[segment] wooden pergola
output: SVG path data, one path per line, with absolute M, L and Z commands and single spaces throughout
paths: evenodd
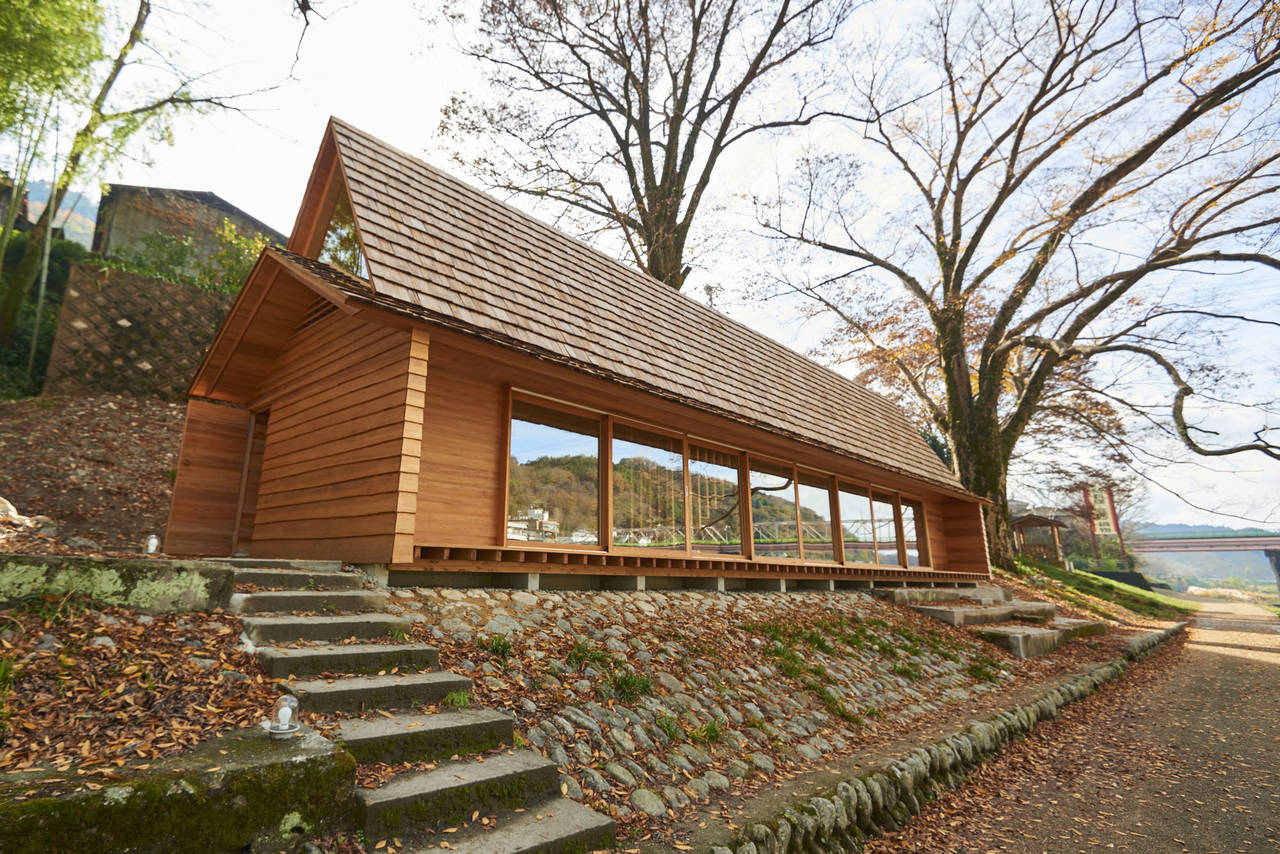
M 1018 553 L 1059 565 L 1065 566 L 1059 530 L 1068 527 L 1065 523 L 1048 517 L 1036 514 L 1025 514 L 1012 518 L 1011 523 L 1014 547 Z M 1047 531 L 1047 536 L 1040 533 Z

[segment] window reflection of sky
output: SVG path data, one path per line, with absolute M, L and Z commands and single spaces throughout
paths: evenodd
M 521 464 L 545 457 L 583 456 L 596 457 L 598 453 L 599 440 L 596 436 L 580 434 L 545 425 L 516 420 L 512 420 L 511 454 Z

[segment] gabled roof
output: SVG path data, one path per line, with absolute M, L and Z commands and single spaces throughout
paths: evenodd
M 368 282 L 341 274 L 348 296 L 648 391 L 659 396 L 787 436 L 863 462 L 957 491 L 961 486 L 895 404 L 766 337 L 710 309 L 650 277 L 579 242 L 339 120 L 331 119 L 316 170 L 333 154 L 349 196 L 370 277 Z M 300 249 L 300 233 L 307 218 L 327 215 L 313 209 L 323 194 L 324 176 L 314 175 L 289 249 Z M 293 263 L 325 267 L 294 255 Z

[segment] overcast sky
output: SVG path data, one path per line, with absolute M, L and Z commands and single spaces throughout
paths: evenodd
M 171 16 L 172 36 L 185 44 L 183 60 L 189 67 L 216 68 L 222 91 L 276 88 L 243 100 L 244 113 L 222 112 L 185 118 L 177 124 L 173 146 L 153 146 L 141 157 L 111 165 L 101 180 L 212 191 L 280 230 L 289 233 L 327 118 L 333 114 L 396 146 L 456 173 L 436 135 L 441 107 L 454 92 L 476 84 L 481 72 L 453 48 L 451 34 L 424 21 L 419 5 L 409 0 L 356 0 L 318 4 L 328 20 L 312 19 L 295 65 L 294 54 L 303 26 L 288 0 L 218 0 L 199 11 L 199 26 Z M 1151 472 L 1158 481 L 1188 497 L 1204 510 L 1193 509 L 1153 483 L 1144 516 L 1153 521 L 1243 526 L 1249 523 L 1212 514 L 1211 508 L 1280 525 L 1280 464 L 1256 455 L 1187 463 Z M 787 317 L 772 307 L 765 309 L 737 301 L 716 307 L 803 352 L 821 329 Z M 1275 328 L 1245 333 L 1235 345 L 1244 363 L 1268 368 L 1274 387 L 1249 390 L 1280 394 Z M 1280 318 L 1280 282 L 1263 277 L 1244 283 L 1234 298 Z M 771 166 L 761 163 L 780 149 L 759 146 L 739 152 L 720 174 L 724 179 Z M 748 210 L 727 218 L 747 230 L 754 224 Z M 1239 413 L 1239 424 L 1254 424 L 1254 413 Z M 698 297 L 701 271 L 688 291 Z M 741 271 L 729 270 L 717 279 L 731 279 Z

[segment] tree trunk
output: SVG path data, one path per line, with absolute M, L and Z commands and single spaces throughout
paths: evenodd
M 997 424 L 983 419 L 976 424 L 972 421 L 951 425 L 950 438 L 957 472 L 964 486 L 991 503 L 983 508 L 983 513 L 990 563 L 1004 569 L 1012 568 L 1014 556 L 1007 492 L 1008 457 L 1003 448 Z
M 55 204 L 60 204 L 63 194 L 55 189 L 37 222 L 28 233 L 21 259 L 8 279 L 6 288 L 0 302 L 0 345 L 8 343 L 13 332 L 24 299 L 39 276 L 43 258 L 42 244 L 48 225 L 48 218 L 56 211 Z

